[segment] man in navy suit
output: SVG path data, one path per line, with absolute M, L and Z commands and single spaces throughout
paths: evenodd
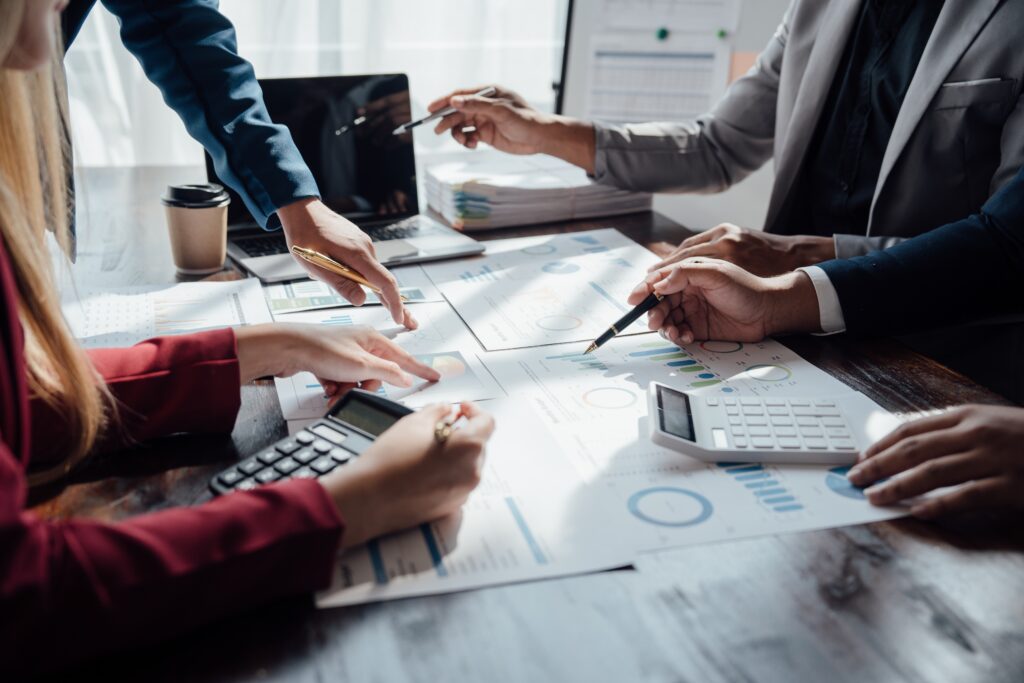
M 353 224 L 321 203 L 318 187 L 287 130 L 270 120 L 252 66 L 238 54 L 235 30 L 230 21 L 219 12 L 217 0 L 102 0 L 102 4 L 119 20 L 122 43 L 138 59 L 149 79 L 160 88 L 166 103 L 179 114 L 191 136 L 201 143 L 212 157 L 218 175 L 239 194 L 254 217 L 266 228 L 282 227 L 288 242 L 316 249 L 356 268 L 383 291 L 382 299 L 397 323 L 414 324 L 402 304 L 395 278 L 377 262 L 370 238 Z M 72 0 L 61 18 L 66 48 L 70 46 L 97 0 Z M 353 303 L 362 303 L 366 297 L 359 285 L 303 263 L 312 276 L 326 281 Z
M 630 303 L 637 304 L 653 290 L 667 297 L 650 315 L 648 324 L 674 342 L 683 344 L 704 339 L 756 341 L 766 336 L 800 332 L 867 334 L 888 334 L 938 328 L 971 321 L 1024 313 L 1024 169 L 984 205 L 980 213 L 880 251 L 849 259 L 829 261 L 773 278 L 760 278 L 727 261 L 698 257 L 657 269 L 631 294 Z M 960 485 L 952 491 L 914 503 L 910 513 L 926 518 L 957 510 L 985 506 L 1024 507 L 1024 409 L 995 406 L 969 406 L 906 424 L 864 452 L 848 476 L 856 486 L 875 484 L 865 491 L 872 504 L 888 505 L 944 487 Z M 1024 377 L 1012 377 L 1019 389 Z

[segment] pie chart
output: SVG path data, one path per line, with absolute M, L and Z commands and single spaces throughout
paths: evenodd
M 453 355 L 443 354 L 439 354 L 427 359 L 421 359 L 439 372 L 443 378 L 449 378 L 461 375 L 465 373 L 467 368 L 463 360 L 459 357 Z
M 539 318 L 535 324 L 542 329 L 550 331 L 566 331 L 578 328 L 582 325 L 582 321 L 578 318 L 566 315 L 552 315 Z
M 856 500 L 865 500 L 865 496 L 861 489 L 857 488 L 848 480 L 846 475 L 850 468 L 845 466 L 833 468 L 829 470 L 825 480 L 826 485 L 830 490 L 839 495 L 848 498 Z
M 601 409 L 614 410 L 626 408 L 635 404 L 637 400 L 637 395 L 630 390 L 620 387 L 599 387 L 585 392 L 582 397 L 584 403 L 593 407 Z
M 580 270 L 580 266 L 571 262 L 561 261 L 555 261 L 545 264 L 542 268 L 543 271 L 550 274 L 560 274 L 560 275 L 576 273 Z
M 662 486 L 643 489 L 631 495 L 627 502 L 627 508 L 633 516 L 649 524 L 657 526 L 679 528 L 697 525 L 712 517 L 713 507 L 709 500 L 700 494 L 690 490 L 674 487 Z

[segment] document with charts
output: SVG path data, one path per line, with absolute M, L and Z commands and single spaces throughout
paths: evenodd
M 86 348 L 119 347 L 130 346 L 151 337 L 192 333 L 212 329 L 270 322 L 271 318 L 258 279 L 245 279 L 236 281 L 183 283 L 170 286 L 142 286 L 72 291 L 66 294 L 62 307 L 73 334 Z
M 505 395 L 478 358 L 481 350 L 473 336 L 447 303 L 414 304 L 409 308 L 420 324 L 418 330 L 410 331 L 395 324 L 383 307 L 351 308 L 310 311 L 277 316 L 278 321 L 338 326 L 365 325 L 379 330 L 422 361 L 438 370 L 443 378 L 434 384 L 417 378 L 412 388 L 402 388 L 384 384 L 380 390 L 381 395 L 417 408 L 436 402 L 450 403 L 497 398 Z M 301 372 L 291 377 L 274 379 L 285 420 L 292 420 L 322 417 L 327 410 L 328 401 L 318 380 L 310 372 Z
M 845 469 L 820 466 L 765 466 L 754 464 L 709 465 L 653 444 L 648 437 L 646 389 L 653 380 L 702 396 L 832 396 L 853 391 L 777 342 L 769 340 L 756 344 L 710 342 L 679 348 L 653 335 L 618 338 L 587 357 L 578 347 L 568 345 L 488 354 L 484 361 L 508 394 L 529 401 L 581 478 L 604 497 L 604 509 L 616 514 L 603 525 L 633 539 L 637 551 L 746 536 L 860 523 L 900 516 L 900 510 L 874 508 L 845 479 Z M 880 434 L 896 424 L 894 417 L 881 429 Z
M 271 313 L 275 315 L 303 311 L 328 308 L 351 307 L 349 302 L 325 283 L 315 280 L 301 280 L 299 281 L 265 286 L 263 290 Z M 443 297 L 430 281 L 420 266 L 414 265 L 398 268 L 394 268 L 390 271 L 398 281 L 400 291 L 408 303 L 436 302 L 443 301 Z M 376 293 L 366 291 L 366 305 L 380 304 Z
M 488 242 L 486 256 L 426 265 L 427 274 L 471 329 L 484 348 L 490 351 L 560 343 L 591 341 L 630 309 L 625 299 L 645 273 L 646 268 L 658 260 L 656 256 L 613 229 Z M 627 329 L 626 334 L 647 332 L 645 319 Z
M 488 447 L 482 481 L 458 515 L 371 542 L 339 556 L 332 586 L 318 595 L 317 606 L 328 607 L 460 590 L 595 571 L 628 565 L 635 554 L 629 540 L 602 525 L 601 497 L 588 490 L 545 429 L 537 427 L 537 417 L 527 404 L 511 399 L 486 402 L 485 407 L 496 419 L 496 430 Z

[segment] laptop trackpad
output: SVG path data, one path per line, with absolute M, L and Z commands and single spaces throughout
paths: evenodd
M 419 254 L 420 250 L 412 244 L 404 240 L 397 239 L 374 242 L 374 247 L 378 260 L 382 262 L 386 262 L 395 259 L 405 258 Z

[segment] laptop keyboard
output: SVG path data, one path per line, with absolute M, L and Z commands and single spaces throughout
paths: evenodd
M 285 237 L 281 232 L 242 238 L 231 239 L 233 243 L 250 257 L 255 257 L 282 254 L 288 251 Z M 417 237 L 429 231 L 421 225 L 418 216 L 414 216 L 402 221 L 384 226 L 364 229 L 374 242 Z

